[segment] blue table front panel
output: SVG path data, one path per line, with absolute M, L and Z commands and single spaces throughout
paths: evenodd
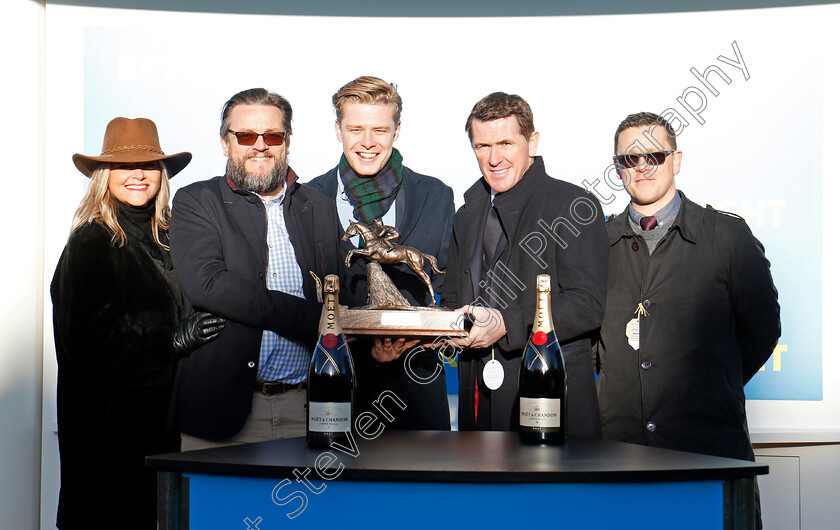
M 429 529 L 431 523 L 437 528 L 467 527 L 480 528 L 521 528 L 528 525 L 550 524 L 550 528 L 585 529 L 654 529 L 707 530 L 723 528 L 723 481 L 618 484 L 520 483 L 504 484 L 322 481 L 313 473 L 298 480 L 230 477 L 189 474 L 190 530 L 216 529 L 267 530 L 294 528 L 315 529 L 327 521 L 345 528 Z

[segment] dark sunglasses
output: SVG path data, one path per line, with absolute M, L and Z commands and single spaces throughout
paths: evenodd
M 285 142 L 287 131 L 279 132 L 267 132 L 263 133 L 245 132 L 237 132 L 230 130 L 226 131 L 235 136 L 239 145 L 246 146 L 253 146 L 259 137 L 263 137 L 265 144 L 269 146 L 276 146 L 284 144 Z
M 616 163 L 625 168 L 633 168 L 639 165 L 644 161 L 645 166 L 657 166 L 664 163 L 668 155 L 676 151 L 676 149 L 672 149 L 664 152 L 653 152 L 634 154 L 615 155 Z

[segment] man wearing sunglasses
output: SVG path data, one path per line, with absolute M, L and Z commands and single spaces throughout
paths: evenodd
M 396 229 L 400 237 L 391 232 L 386 239 L 401 245 L 410 246 L 435 257 L 439 270 L 445 270 L 454 209 L 452 189 L 433 177 L 417 173 L 403 165 L 401 153 L 393 147 L 401 128 L 402 99 L 395 86 L 377 77 L 361 76 L 344 85 L 332 98 L 336 116 L 335 131 L 343 149 L 338 165 L 307 184 L 334 201 L 343 233 L 350 220 L 358 220 L 381 231 L 379 221 Z M 407 406 L 389 425 L 389 429 L 450 430 L 450 418 L 443 367 L 434 349 L 413 349 L 417 342 L 394 337 L 370 341 L 360 340 L 351 345 L 359 383 L 357 398 L 362 407 L 369 406 L 386 389 L 395 392 Z M 386 272 L 408 302 L 414 305 L 427 306 L 431 303 L 426 285 L 406 265 L 385 266 Z M 355 259 L 347 271 L 347 284 L 352 306 L 365 306 L 368 286 L 365 259 Z M 433 275 L 432 284 L 437 291 L 443 281 L 443 275 Z M 343 244 L 344 253 L 356 247 L 356 240 Z
M 620 123 L 614 138 L 614 162 L 631 200 L 626 210 L 608 221 L 608 233 L 611 244 L 606 312 L 598 350 L 600 402 L 603 438 L 740 459 L 755 460 L 746 424 L 744 386 L 771 355 L 781 332 L 777 295 L 763 247 L 740 217 L 696 205 L 676 188 L 674 177 L 680 172 L 683 157 L 670 124 L 660 116 L 645 112 L 631 115 Z
M 180 363 L 173 398 L 173 416 L 182 434 L 182 450 L 195 449 L 305 435 L 306 372 L 314 343 L 321 311 L 313 274 L 321 278 L 342 271 L 334 204 L 319 194 L 301 186 L 287 161 L 290 144 L 292 109 L 287 99 L 259 87 L 235 94 L 223 107 L 220 133 L 223 152 L 228 159 L 225 175 L 189 185 L 175 195 L 171 225 L 171 252 L 176 274 L 191 304 L 224 316 L 229 324 L 211 348 L 201 347 Z

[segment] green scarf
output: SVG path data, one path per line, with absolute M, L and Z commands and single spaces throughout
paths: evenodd
M 344 192 L 354 208 L 354 215 L 356 219 L 366 224 L 371 225 L 375 219 L 381 218 L 389 209 L 396 197 L 402 184 L 403 174 L 402 155 L 394 148 L 391 157 L 387 164 L 374 176 L 359 176 L 350 166 L 343 153 L 338 167 L 340 177 L 344 185 Z

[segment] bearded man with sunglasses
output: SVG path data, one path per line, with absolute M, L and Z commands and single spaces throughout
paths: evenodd
M 220 135 L 223 152 L 228 158 L 226 175 L 186 186 L 175 195 L 171 225 L 171 252 L 176 274 L 191 304 L 227 318 L 227 326 L 211 348 L 201 347 L 179 365 L 173 396 L 172 418 L 182 433 L 182 451 L 305 435 L 306 372 L 317 333 L 321 309 L 313 274 L 321 278 L 341 271 L 335 205 L 320 194 L 302 186 L 287 161 L 290 144 L 292 109 L 287 99 L 259 87 L 235 94 L 223 107 Z
M 754 237 L 742 218 L 695 204 L 676 188 L 674 178 L 681 168 L 682 152 L 677 148 L 674 130 L 664 118 L 651 113 L 636 113 L 623 120 L 614 135 L 615 165 L 632 200 L 623 213 L 610 219 L 607 226 L 611 246 L 606 313 L 598 349 L 599 377 L 598 383 L 603 435 L 606 439 L 754 461 L 746 420 L 744 386 L 769 357 L 780 335 L 780 315 L 776 292 L 762 244 Z

